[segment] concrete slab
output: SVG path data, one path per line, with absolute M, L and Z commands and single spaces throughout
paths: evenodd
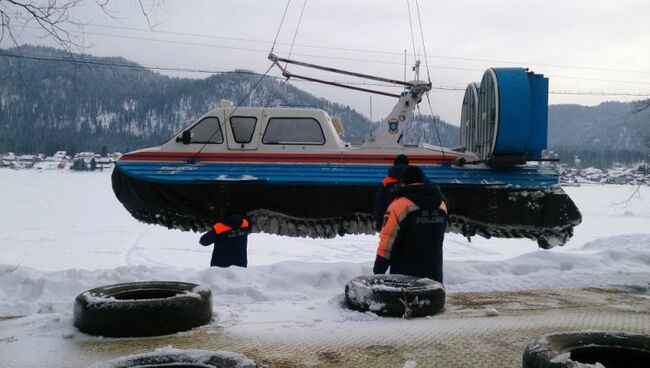
M 158 348 L 170 346 L 179 349 L 225 350 L 239 353 L 270 367 L 402 367 L 406 366 L 429 367 L 520 367 L 523 350 L 529 342 L 545 334 L 569 331 L 620 331 L 650 335 L 650 299 L 631 290 L 590 289 L 562 289 L 509 292 L 487 292 L 449 294 L 444 313 L 431 317 L 407 320 L 398 318 L 361 319 L 337 324 L 288 324 L 279 329 L 261 324 L 255 328 L 234 325 L 226 328 L 216 325 L 209 325 L 188 332 L 158 337 L 117 339 L 92 337 L 83 335 L 62 336 L 59 329 L 49 328 L 48 324 L 72 323 L 70 319 L 44 314 L 0 320 L 0 353 L 3 368 L 42 367 L 46 361 L 48 367 L 86 367 L 95 362 L 127 355 L 150 352 Z

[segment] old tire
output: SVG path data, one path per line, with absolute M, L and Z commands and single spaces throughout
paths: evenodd
M 151 353 L 139 355 L 129 356 L 95 364 L 89 368 L 145 368 L 164 367 L 229 368 L 254 368 L 259 366 L 255 362 L 241 355 L 234 353 L 222 351 L 182 350 L 164 348 Z
M 608 368 L 624 367 L 635 368 L 647 367 L 650 360 L 650 336 L 626 333 L 602 332 L 577 332 L 573 333 L 564 333 L 548 335 L 534 341 L 527 346 L 523 355 L 523 368 L 556 368 L 579 367 L 597 367 L 596 362 Z
M 210 289 L 192 283 L 159 281 L 116 284 L 95 288 L 82 293 L 76 297 L 73 316 L 74 324 L 80 331 L 93 335 L 98 335 L 112 337 L 130 337 L 151 336 L 169 334 L 187 330 L 210 322 L 212 316 L 211 293 Z
M 370 311 L 383 316 L 406 317 L 415 317 L 432 315 L 444 308 L 445 298 L 445 289 L 442 283 L 430 279 L 396 274 L 380 275 L 360 276 L 347 282 L 345 288 L 345 294 L 346 302 L 349 308 L 363 312 Z

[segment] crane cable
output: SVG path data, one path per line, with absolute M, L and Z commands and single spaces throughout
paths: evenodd
M 291 1 L 292 0 L 288 0 L 282 17 L 280 24 L 277 31 L 271 48 L 270 53 L 272 53 L 277 42 L 278 37 L 280 32 L 287 13 L 287 11 L 290 5 Z
M 429 85 L 431 85 L 431 77 L 429 69 L 427 52 L 426 51 L 426 45 L 424 39 L 423 27 L 422 25 L 419 4 L 418 0 L 415 0 L 416 8 L 418 17 L 418 21 L 420 29 L 420 33 L 423 49 L 428 81 Z M 434 127 L 443 159 L 443 162 L 447 163 L 445 152 L 440 135 L 438 127 L 438 122 L 435 118 L 429 93 L 429 90 L 425 94 L 432 118 L 433 116 L 434 123 Z M 410 5 L 409 8 L 409 21 L 411 17 L 410 10 Z M 419 108 L 417 113 L 421 114 Z M 407 4 L 409 3 L 407 0 Z M 413 42 L 414 44 L 414 37 Z
M 413 51 L 413 55 L 414 59 L 417 59 L 415 40 L 414 36 L 412 18 L 411 16 L 410 1 L 408 0 L 405 2 L 407 3 L 407 7 L 409 19 L 409 21 L 411 36 Z
M 307 0 L 304 0 L 299 19 L 293 37 L 287 59 L 290 59 L 299 28 L 301 23 L 306 5 Z M 284 66 L 286 68 L 288 64 Z
M 303 16 L 306 5 L 307 0 L 304 0 L 298 22 L 296 26 L 290 47 L 289 53 L 287 59 L 290 58 L 295 42 L 298 32 Z M 269 107 L 276 95 L 280 92 L 278 88 L 275 91 L 264 104 L 263 103 L 264 108 Z M 290 77 L 286 77 L 281 85 L 282 87 L 286 87 Z M 273 46 L 269 53 L 269 54 L 273 54 Z M 291 0 L 289 0 L 287 4 L 287 10 L 289 5 Z M 285 69 L 288 67 L 288 61 L 285 65 Z M 283 26 L 280 24 L 280 28 Z M 272 63 L 271 67 L 274 65 Z M 286 15 L 286 8 L 285 13 Z M 277 41 L 277 34 L 276 39 Z M 284 21 L 284 15 L 283 18 Z M 279 34 L 279 28 L 278 31 Z
M 429 70 L 428 59 L 425 42 L 424 39 L 423 28 L 420 15 L 420 12 L 418 0 L 415 0 L 418 17 L 419 26 L 420 28 L 421 38 L 423 49 L 425 61 L 425 64 L 427 72 L 428 82 L 431 83 L 431 78 Z

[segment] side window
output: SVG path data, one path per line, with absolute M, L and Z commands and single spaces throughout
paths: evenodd
M 207 117 L 191 128 L 191 143 L 223 143 L 223 138 L 219 121 L 216 117 Z
M 271 118 L 268 123 L 262 141 L 265 144 L 294 144 L 317 145 L 321 145 L 325 143 L 324 135 L 318 121 L 312 118 Z
M 235 142 L 238 143 L 249 143 L 251 142 L 257 120 L 255 117 L 231 117 L 230 122 Z

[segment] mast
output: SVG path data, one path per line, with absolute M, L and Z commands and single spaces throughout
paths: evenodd
M 423 95 L 431 89 L 431 85 L 427 82 L 423 81 L 412 81 L 413 86 L 405 88 L 396 104 L 388 115 L 382 120 L 362 146 L 366 147 L 381 148 L 397 148 L 402 147 L 400 142 L 405 126 L 412 116 L 417 104 L 421 102 Z

